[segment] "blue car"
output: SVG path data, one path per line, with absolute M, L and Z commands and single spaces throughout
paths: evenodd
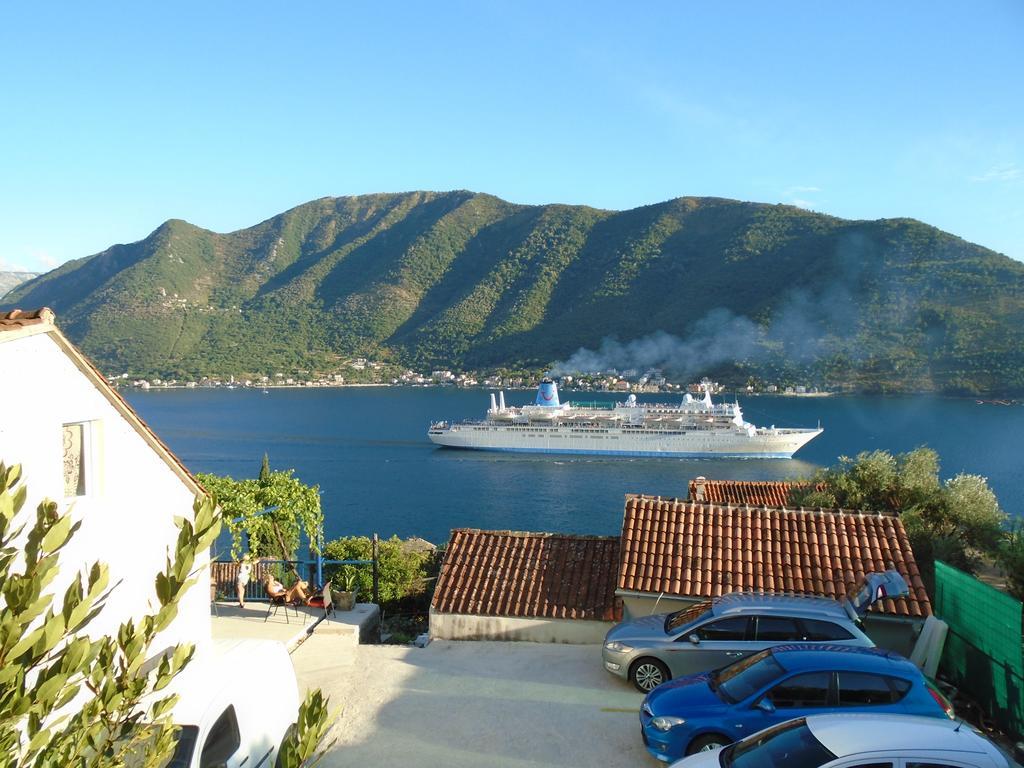
M 662 684 L 648 694 L 641 705 L 640 720 L 645 747 L 659 760 L 669 762 L 700 751 L 717 748 L 786 720 L 828 712 L 894 713 L 953 718 L 952 706 L 912 663 L 897 654 L 880 649 L 818 644 L 776 646 L 709 673 L 682 677 Z

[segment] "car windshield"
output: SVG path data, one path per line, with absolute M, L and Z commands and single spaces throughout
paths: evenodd
M 773 657 L 769 649 L 740 660 L 712 674 L 712 681 L 717 693 L 731 703 L 742 701 L 781 676 L 786 671 Z
M 723 749 L 719 755 L 720 768 L 816 768 L 838 757 L 818 741 L 807 726 L 804 718 L 799 718 L 765 730 Z
M 711 601 L 703 601 L 689 607 L 667 615 L 664 629 L 666 634 L 670 634 L 682 627 L 700 618 L 710 610 L 712 604 Z

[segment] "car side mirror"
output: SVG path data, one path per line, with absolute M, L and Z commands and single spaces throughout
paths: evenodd
M 769 696 L 763 696 L 755 705 L 756 708 L 767 714 L 773 714 L 777 709 L 768 697 Z
M 700 645 L 700 640 L 699 636 L 695 633 L 691 633 L 688 637 L 689 642 L 690 642 L 694 645 Z

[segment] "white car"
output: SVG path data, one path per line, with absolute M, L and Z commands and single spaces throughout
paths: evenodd
M 991 742 L 966 723 L 934 718 L 901 715 L 823 714 L 788 721 L 752 735 L 727 747 L 695 754 L 675 763 L 678 768 L 1017 768 L 1017 764 Z
M 212 651 L 197 655 L 157 698 L 172 692 L 181 696 L 172 710 L 171 720 L 180 727 L 176 751 L 166 768 L 273 768 L 282 741 L 296 720 L 300 703 L 297 682 L 291 660 L 283 643 L 266 640 L 225 640 L 214 642 Z

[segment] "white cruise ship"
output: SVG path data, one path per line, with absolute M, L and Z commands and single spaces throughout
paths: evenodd
M 490 407 L 484 420 L 432 423 L 428 431 L 429 439 L 437 445 L 456 448 L 497 451 L 691 458 L 788 458 L 823 431 L 820 427 L 811 429 L 795 428 L 757 427 L 745 421 L 738 403 L 712 403 L 709 386 L 705 384 L 703 398 L 697 399 L 687 394 L 678 406 L 669 404 L 640 404 L 632 394 L 623 404 L 560 404 L 556 384 L 546 378 L 540 384 L 534 405 L 506 407 L 503 393 L 490 395 Z

